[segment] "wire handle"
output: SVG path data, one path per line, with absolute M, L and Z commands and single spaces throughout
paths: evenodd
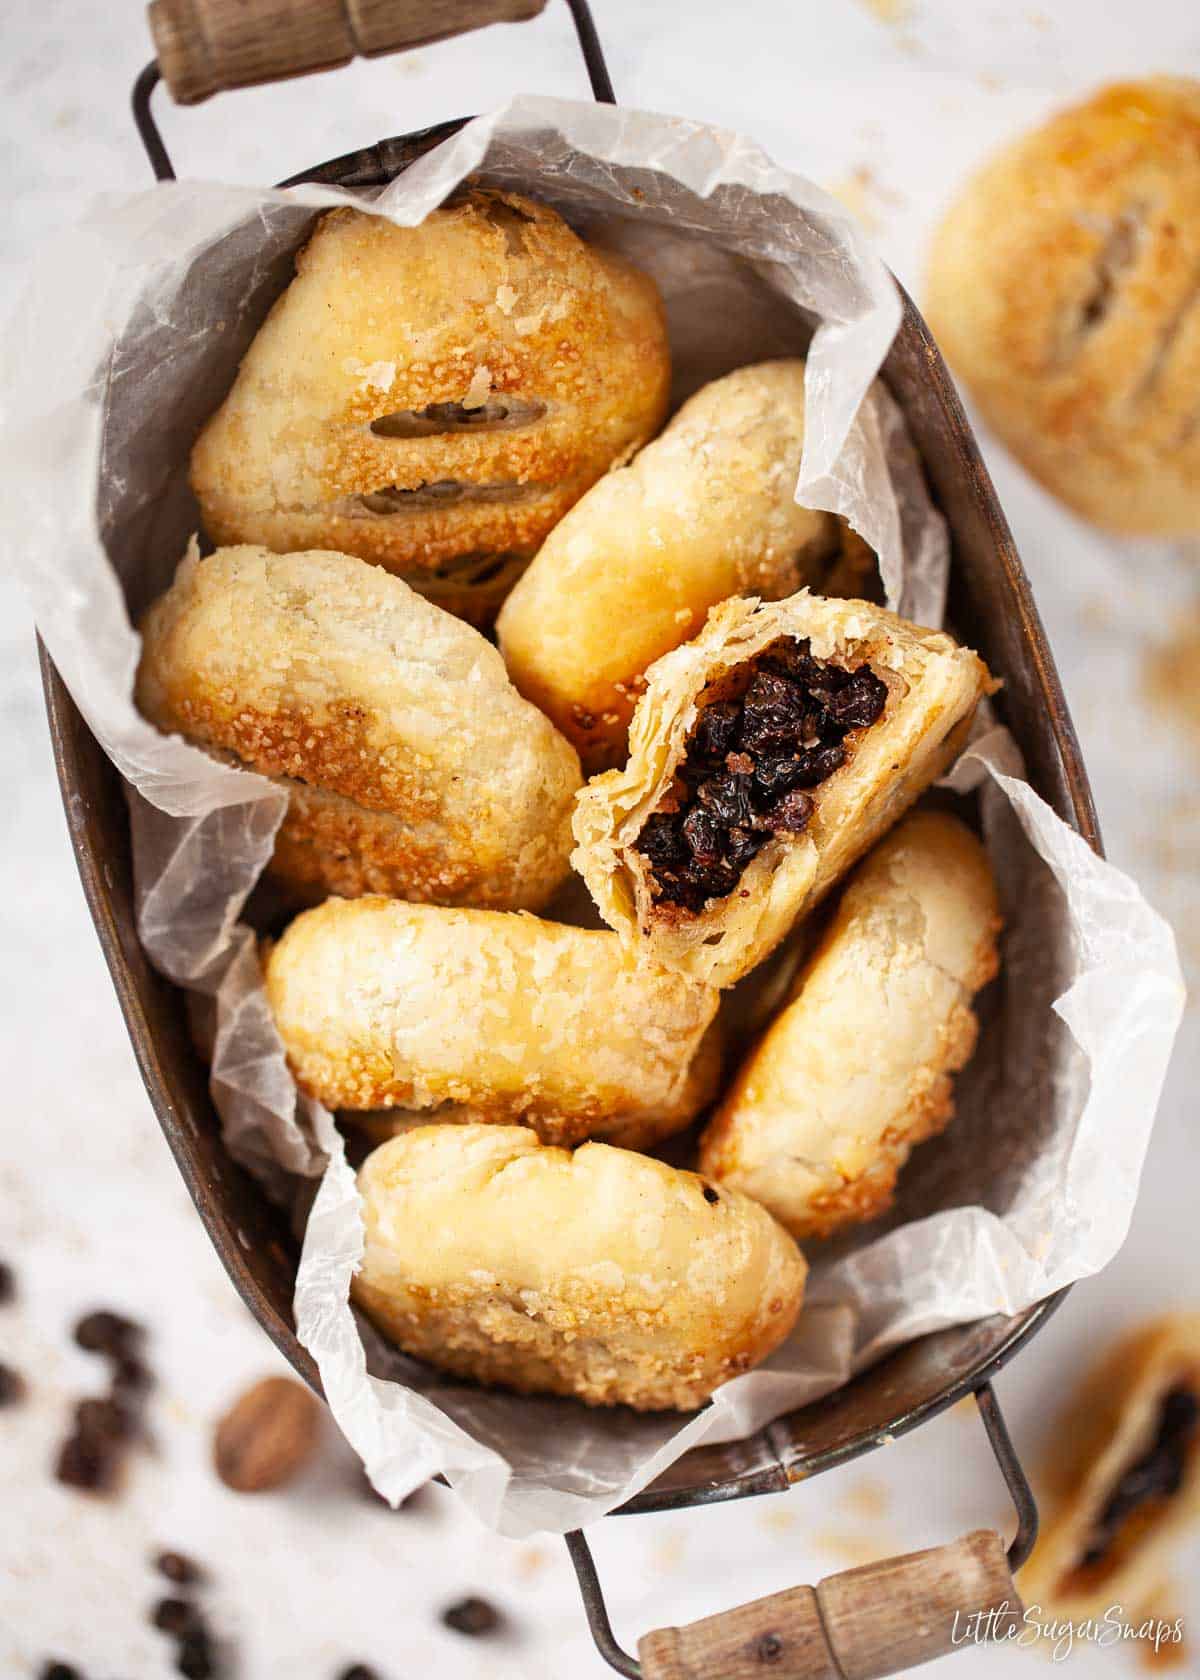
M 1019 1625 L 1023 1608 L 1012 1577 L 1031 1551 L 1037 1532 L 1036 1506 L 989 1383 L 975 1395 L 991 1443 L 1017 1508 L 1018 1530 L 1009 1546 L 994 1530 L 979 1530 L 941 1547 L 884 1560 L 826 1578 L 815 1587 L 794 1588 L 682 1627 L 657 1629 L 640 1639 L 637 1660 L 623 1650 L 614 1636 L 591 1554 L 581 1531 L 566 1536 L 595 1644 L 610 1666 L 631 1680 L 761 1680 L 768 1671 L 783 1680 L 878 1680 L 947 1654 L 965 1643 L 1002 1636 Z
M 424 45 L 493 23 L 522 21 L 540 14 L 547 0 L 149 0 L 148 19 L 162 76 L 178 104 L 195 104 L 222 90 L 284 79 L 345 64 L 357 56 L 376 56 Z
M 156 31 L 159 58 L 149 62 L 138 75 L 132 93 L 132 112 L 138 132 L 157 182 L 176 179 L 174 168 L 151 108 L 151 97 L 165 73 L 177 101 L 188 103 L 207 97 L 208 92 L 182 96 L 172 83 L 163 50 Z M 615 104 L 615 93 L 587 0 L 567 0 L 596 102 Z M 149 9 L 152 30 L 156 30 L 156 15 L 167 16 L 165 8 L 183 9 L 190 15 L 191 0 L 152 0 Z M 541 10 L 547 0 L 514 0 L 514 4 L 528 4 L 529 9 L 511 16 L 532 16 Z M 429 13 L 442 21 L 459 3 L 455 0 L 449 8 L 438 0 Z M 483 8 L 475 7 L 475 22 L 461 25 L 465 30 L 495 19 L 479 15 L 490 1 L 485 0 Z M 329 67 L 325 64 L 309 63 L 303 68 L 283 72 L 283 76 Z M 459 31 L 444 29 L 441 36 L 428 35 L 426 41 Z M 377 9 L 386 6 L 390 0 L 376 0 Z M 346 0 L 346 4 L 362 6 L 363 0 Z M 420 44 L 414 40 L 396 44 L 411 46 Z M 261 17 L 254 27 L 263 28 Z M 249 80 L 272 79 L 257 76 Z

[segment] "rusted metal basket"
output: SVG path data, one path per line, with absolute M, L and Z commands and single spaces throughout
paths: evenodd
M 945 1547 L 857 1570 L 692 1625 L 648 1634 L 636 1661 L 616 1646 L 583 1534 L 567 1536 L 597 1646 L 618 1672 L 670 1680 L 760 1675 L 766 1665 L 789 1680 L 861 1680 L 903 1669 L 949 1650 L 953 1613 L 1020 1606 L 1011 1578 L 1034 1542 L 1037 1512 L 990 1387 L 990 1379 L 1044 1323 L 1063 1297 L 1059 1294 L 1010 1319 L 994 1318 L 924 1336 L 895 1352 L 825 1399 L 779 1419 L 747 1441 L 693 1449 L 622 1509 L 629 1513 L 670 1509 L 776 1491 L 856 1457 L 973 1394 L 1017 1508 L 1017 1534 L 1007 1546 L 995 1533 L 970 1535 Z M 149 965 L 136 933 L 128 817 L 120 777 L 93 737 L 43 647 L 42 673 L 56 765 L 83 886 L 151 1102 L 207 1232 L 247 1307 L 304 1380 L 320 1390 L 315 1364 L 295 1336 L 291 1306 L 299 1247 L 276 1208 L 224 1151 L 202 1061 L 188 1033 L 181 994 Z M 1080 750 L 1028 582 L 943 360 L 911 300 L 905 297 L 902 323 L 881 374 L 901 408 L 953 540 L 950 613 L 959 631 L 1005 679 L 998 709 L 1024 754 L 1029 781 L 1061 818 L 1099 852 L 1100 837 Z M 174 175 L 149 105 L 161 74 L 184 103 L 224 88 L 321 69 L 354 55 L 410 46 L 483 23 L 533 16 L 546 0 L 447 0 L 433 8 L 391 0 L 297 0 L 264 31 L 258 5 L 242 0 L 155 0 L 149 10 L 159 56 L 137 79 L 133 111 L 158 179 Z M 463 125 L 465 117 L 335 159 L 292 179 L 364 188 L 384 184 Z M 568 0 L 597 100 L 613 101 L 612 89 L 585 0 Z

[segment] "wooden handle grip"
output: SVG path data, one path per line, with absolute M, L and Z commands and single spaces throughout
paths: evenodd
M 150 0 L 148 15 L 160 71 L 177 103 L 194 104 L 221 90 L 287 78 L 344 64 L 354 57 L 378 55 L 426 44 L 491 23 L 527 20 L 541 12 L 547 0 Z
M 946 1546 L 885 1560 L 829 1577 L 816 1586 L 791 1589 L 687 1626 L 652 1631 L 638 1643 L 643 1680 L 867 1680 L 898 1673 L 964 1645 L 999 1635 L 1019 1623 L 1023 1611 L 999 1534 L 980 1530 Z

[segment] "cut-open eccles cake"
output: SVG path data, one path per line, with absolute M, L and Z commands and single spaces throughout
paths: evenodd
M 1035 1550 L 1020 1577 L 1021 1597 L 1048 1617 L 1072 1620 L 1103 1615 L 1115 1603 L 1135 1622 L 1161 1591 L 1167 1566 L 1184 1531 L 1200 1519 L 1200 1313 L 1170 1313 L 1127 1334 L 1093 1369 L 1053 1437 L 1055 1460 L 1051 1508 Z
M 601 913 L 628 946 L 667 968 L 719 986 L 730 986 L 761 959 L 958 755 L 979 699 L 994 686 L 983 660 L 945 633 L 924 629 L 866 602 L 822 599 L 803 591 L 781 602 L 732 599 L 714 610 L 700 636 L 654 663 L 633 718 L 628 764 L 588 783 L 576 802 L 573 863 L 585 878 Z

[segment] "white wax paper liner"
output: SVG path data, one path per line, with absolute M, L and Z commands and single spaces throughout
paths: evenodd
M 440 1469 L 481 1519 L 510 1534 L 576 1527 L 623 1502 L 693 1444 L 738 1437 L 830 1390 L 885 1349 L 931 1328 L 1021 1308 L 1106 1263 L 1123 1238 L 1183 993 L 1170 932 L 1123 875 L 1097 859 L 1025 784 L 1002 731 L 981 743 L 956 769 L 958 783 L 986 772 L 985 823 L 1009 922 L 1003 987 L 1023 992 L 1021 1008 L 999 1009 L 959 1087 L 959 1120 L 906 1169 L 897 1211 L 881 1232 L 815 1260 L 810 1299 L 794 1337 L 764 1368 L 730 1382 L 692 1419 L 601 1412 L 458 1385 L 388 1349 L 350 1313 L 346 1290 L 363 1240 L 352 1178 L 332 1118 L 295 1091 L 265 1003 L 252 935 L 236 919 L 269 854 L 284 802 L 278 788 L 149 729 L 130 702 L 139 645 L 128 618 L 165 585 L 196 518 L 182 478 L 191 435 L 214 403 L 314 209 L 355 200 L 323 186 L 277 191 L 182 183 L 99 204 L 85 222 L 39 254 L 33 283 L 8 340 L 2 447 L 8 470 L 0 524 L 55 662 L 97 737 L 129 782 L 139 928 L 152 961 L 191 992 L 197 1033 L 212 1046 L 212 1088 L 230 1149 L 280 1197 L 327 1162 L 308 1222 L 295 1299 L 300 1338 L 316 1357 L 333 1411 L 382 1493 L 394 1500 Z M 948 549 L 895 405 L 874 379 L 900 318 L 892 282 L 836 203 L 737 136 L 672 117 L 528 98 L 468 126 L 374 197 L 369 207 L 402 223 L 418 222 L 470 170 L 533 191 L 655 272 L 668 307 L 679 395 L 745 360 L 808 349 L 808 423 L 797 496 L 846 516 L 878 552 L 889 601 L 920 622 L 941 623 Z M 1052 1089 L 1025 1087 L 1020 1034 L 1043 1031 L 1031 993 L 1058 1011 L 1074 1042 L 1058 1044 Z M 1072 935 L 1070 972 L 1050 972 L 1051 925 Z
M 1091 1071 L 1086 1097 L 1045 1181 L 1030 1186 L 1002 1218 L 983 1207 L 960 1207 L 907 1223 L 828 1265 L 817 1264 L 797 1332 L 765 1365 L 724 1385 L 705 1410 L 687 1419 L 641 1419 L 634 1452 L 592 1453 L 585 1469 L 574 1457 L 556 1482 L 553 1444 L 544 1446 L 540 1474 L 526 1474 L 425 1398 L 364 1376 L 362 1345 L 346 1292 L 362 1251 L 362 1226 L 355 1182 L 335 1134 L 330 1136 L 331 1159 L 310 1219 L 295 1298 L 301 1338 L 313 1353 L 341 1424 L 382 1494 L 398 1501 L 435 1468 L 465 1492 L 477 1516 L 510 1535 L 581 1526 L 633 1497 L 688 1447 L 745 1437 L 782 1413 L 822 1397 L 889 1349 L 921 1334 L 994 1314 L 1011 1315 L 1105 1265 L 1120 1246 L 1129 1223 L 1155 1106 L 1184 1002 L 1172 932 L 1117 869 L 1102 861 L 1021 778 L 1019 756 L 1006 730 L 996 728 L 962 756 L 951 781 L 962 792 L 990 778 L 990 799 L 1006 801 L 1064 897 L 1077 940 L 1073 971 L 1054 1009 L 1066 1021 Z M 456 1397 L 468 1420 L 485 1399 L 464 1390 Z M 537 1452 L 533 1434 L 523 1450 Z

